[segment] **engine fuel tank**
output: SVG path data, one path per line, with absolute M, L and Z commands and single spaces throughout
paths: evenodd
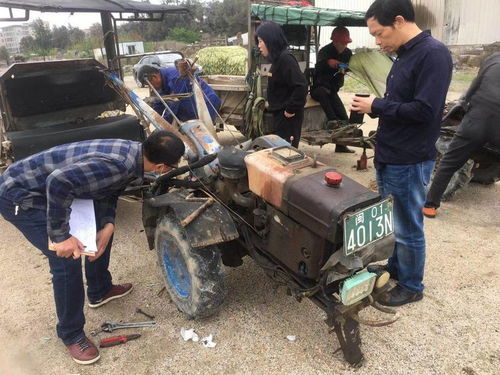
M 377 202 L 380 198 L 379 194 L 372 191 L 341 173 L 341 182 L 336 186 L 326 183 L 325 175 L 336 170 L 318 163 L 314 163 L 312 159 L 290 145 L 256 152 L 245 157 L 249 180 L 249 187 L 251 191 L 297 222 L 303 225 L 314 233 L 333 242 L 341 241 L 341 233 L 337 233 L 337 225 L 341 217 L 347 212 L 351 212 Z
M 298 150 L 290 146 L 281 147 L 266 149 L 250 154 L 245 157 L 245 163 L 247 168 L 249 184 L 249 189 L 258 196 L 278 208 L 283 207 L 284 189 L 286 181 L 297 174 L 300 174 L 302 169 L 313 164 L 313 160 Z

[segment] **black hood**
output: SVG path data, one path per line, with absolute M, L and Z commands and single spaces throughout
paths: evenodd
M 270 21 L 261 24 L 257 29 L 255 35 L 255 40 L 257 45 L 259 36 L 264 42 L 266 46 L 269 51 L 269 55 L 268 59 L 272 62 L 274 62 L 288 46 L 288 42 L 284 33 L 280 25 L 274 22 Z

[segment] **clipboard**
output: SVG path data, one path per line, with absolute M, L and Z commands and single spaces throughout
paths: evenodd
M 71 205 L 71 212 L 69 222 L 70 230 L 70 234 L 84 244 L 85 250 L 81 252 L 82 255 L 95 256 L 97 252 L 97 247 L 96 238 L 97 234 L 96 229 L 96 223 L 93 200 L 87 199 L 74 199 Z M 49 237 L 48 250 L 55 251 L 54 245 Z

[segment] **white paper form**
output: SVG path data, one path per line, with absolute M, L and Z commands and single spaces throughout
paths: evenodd
M 97 252 L 96 235 L 96 223 L 93 200 L 85 199 L 74 199 L 71 205 L 71 211 L 69 223 L 70 227 L 70 234 L 78 239 L 85 247 L 84 253 L 93 254 Z

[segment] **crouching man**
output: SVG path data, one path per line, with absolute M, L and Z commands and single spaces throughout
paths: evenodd
M 97 239 L 97 255 L 85 259 L 88 305 L 93 308 L 99 307 L 114 299 L 127 295 L 132 289 L 132 284 L 113 285 L 111 275 L 108 268 L 114 228 L 116 206 L 118 197 L 130 183 L 142 183 L 144 172 L 151 171 L 163 174 L 179 161 L 184 152 L 184 144 L 178 137 L 169 132 L 162 130 L 153 133 L 142 143 L 116 139 L 84 141 L 57 146 L 13 163 L 0 177 L 0 214 L 22 232 L 28 241 L 47 257 L 51 274 L 58 320 L 57 333 L 68 349 L 70 355 L 79 364 L 90 364 L 96 362 L 100 357 L 98 349 L 84 334 L 84 289 L 80 254 L 84 248 L 83 244 L 71 234 L 69 223 L 72 201 L 77 198 L 93 200 L 96 219 Z M 48 250 L 49 239 L 55 251 Z
M 192 83 L 187 74 L 182 75 L 176 67 L 160 68 L 148 65 L 144 65 L 138 72 L 138 78 L 144 86 L 147 84 L 146 77 L 153 87 L 158 91 L 160 95 L 188 94 L 193 92 Z M 165 118 L 169 123 L 173 122 L 172 112 L 182 122 L 199 118 L 199 116 L 194 95 L 172 102 L 167 103 L 171 111 L 165 109 L 165 106 L 159 100 L 152 106 L 154 110 Z M 213 89 L 200 77 L 196 76 L 195 78 L 201 88 L 210 117 L 213 121 L 222 102 Z M 183 64 L 179 63 L 181 70 Z

